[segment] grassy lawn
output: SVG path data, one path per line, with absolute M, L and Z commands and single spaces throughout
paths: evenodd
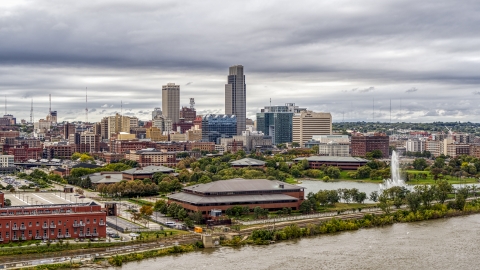
M 171 237 L 179 235 L 185 235 L 190 233 L 187 231 L 166 228 L 162 231 L 152 232 L 142 232 L 141 235 L 142 235 L 144 240 L 152 240 L 157 239 L 157 234 L 159 235 L 158 238 L 158 239 L 162 239 L 166 237 Z M 163 234 L 166 233 L 166 236 Z
M 365 208 L 372 207 L 378 205 L 375 203 L 368 204 L 366 203 L 362 204 L 356 203 L 348 203 L 350 204 L 344 203 L 337 203 L 333 206 L 329 206 L 321 207 L 319 211 L 322 212 L 332 212 L 346 210 L 356 209 L 361 208 Z
M 430 173 L 430 171 L 425 171 L 407 170 L 406 172 L 410 174 L 421 174 L 419 173 L 427 174 L 427 178 L 425 179 L 415 179 L 408 182 L 407 183 L 412 185 L 427 184 L 435 184 L 436 182 L 433 178 L 433 177 Z M 451 184 L 467 184 L 478 183 L 478 180 L 475 178 L 464 178 L 462 179 L 458 178 L 447 175 L 442 178 L 446 180 Z

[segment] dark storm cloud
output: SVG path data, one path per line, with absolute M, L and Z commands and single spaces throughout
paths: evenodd
M 117 112 L 123 100 L 125 108 L 147 120 L 153 107 L 161 107 L 161 85 L 171 82 L 181 85 L 181 105 L 187 105 L 189 97 L 194 97 L 199 112 L 223 113 L 224 89 L 229 65 L 244 64 L 246 76 L 248 116 L 252 117 L 272 99 L 278 104 L 293 102 L 300 106 L 315 110 L 332 112 L 335 120 L 385 120 L 390 117 L 391 108 L 393 119 L 402 121 L 475 120 L 480 82 L 480 28 L 480 4 L 476 1 L 400 1 L 237 1 L 167 1 L 139 0 L 134 2 L 123 0 L 78 1 L 42 0 L 32 2 L 16 0 L 0 2 L 0 92 L 8 96 L 9 110 L 19 118 L 28 118 L 31 97 L 34 101 L 36 120 L 48 113 L 48 94 L 52 94 L 52 107 L 59 111 L 59 119 L 68 113 L 77 114 L 79 120 L 85 119 L 85 87 L 89 87 L 89 119 L 99 120 L 103 116 Z M 470 102 L 463 101 L 467 95 L 473 98 Z

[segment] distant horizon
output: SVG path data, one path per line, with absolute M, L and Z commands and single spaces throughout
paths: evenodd
M 2 22 L 0 54 L 0 95 L 8 97 L 8 112 L 19 119 L 29 120 L 30 102 L 33 97 L 35 119 L 44 118 L 48 112 L 48 95 L 52 94 L 52 110 L 56 110 L 60 121 L 85 120 L 85 88 L 88 87 L 89 120 L 99 121 L 102 117 L 119 113 L 122 100 L 124 115 L 134 115 L 143 120 L 148 119 L 154 107 L 161 107 L 161 86 L 171 82 L 181 85 L 180 105 L 188 105 L 189 98 L 195 98 L 197 111 L 201 114 L 224 113 L 224 91 L 230 66 L 239 64 L 245 66 L 247 117 L 253 119 L 259 110 L 269 104 L 295 103 L 316 112 L 330 112 L 334 121 L 389 121 L 391 108 L 392 121 L 424 122 L 443 121 L 475 121 L 480 113 L 480 79 L 479 40 L 480 8 L 475 1 L 457 2 L 442 0 L 421 3 L 412 0 L 374 1 L 361 2 L 349 0 L 339 2 L 325 1 L 258 1 L 226 2 L 210 0 L 199 2 L 177 0 L 152 1 L 148 0 L 126 1 L 67 2 L 56 0 L 5 0 L 0 3 Z

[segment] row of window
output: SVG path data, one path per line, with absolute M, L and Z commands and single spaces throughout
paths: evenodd
M 69 229 L 65 229 L 65 235 L 62 234 L 62 229 L 58 229 L 57 234 L 57 236 L 61 236 L 70 237 Z M 84 233 L 83 229 L 78 230 L 75 227 L 73 233 L 74 235 L 78 234 L 83 237 Z M 88 228 L 87 227 L 85 235 L 90 236 L 92 231 Z M 93 228 L 93 236 L 97 236 L 98 235 L 97 231 L 97 227 Z M 43 236 L 46 237 L 48 236 L 48 230 L 43 230 Z M 55 231 L 56 230 L 52 229 L 50 231 L 50 235 L 54 236 L 55 235 Z M 32 230 L 28 230 L 28 236 L 32 238 Z M 36 230 L 36 237 L 40 237 L 40 230 Z M 10 232 L 6 232 L 5 234 L 5 238 L 9 238 L 10 236 Z M 14 239 L 15 238 L 17 237 L 17 233 L 15 230 L 12 234 Z M 25 237 L 25 232 L 21 231 L 21 237 Z M 3 239 L 2 234 L 2 232 L 0 232 L 0 239 Z
M 53 220 L 52 222 L 51 220 L 50 225 L 48 225 L 46 221 L 44 221 L 43 224 L 43 226 L 50 226 L 55 226 L 55 224 Z M 76 225 L 83 224 L 83 220 L 80 220 L 78 223 L 77 220 L 74 220 L 73 224 Z M 17 224 L 15 221 L 12 225 L 12 228 L 18 228 Z M 21 221 L 20 228 L 24 228 L 25 227 L 25 223 Z M 10 224 L 8 221 L 6 224 L 5 222 L 5 228 L 9 228 Z M 86 219 L 86 224 L 90 224 L 90 219 Z M 103 219 L 100 219 L 100 223 L 101 225 L 105 223 L 104 222 Z M 62 220 L 58 220 L 58 225 L 62 225 Z M 28 222 L 28 227 L 32 227 L 32 222 Z M 95 224 L 97 223 L 97 219 L 93 219 L 93 224 Z M 36 221 L 36 226 L 40 226 L 40 222 Z M 68 219 L 63 225 L 67 226 L 66 225 L 66 222 L 68 222 Z M 2 228 L 2 223 L 0 223 L 0 228 Z

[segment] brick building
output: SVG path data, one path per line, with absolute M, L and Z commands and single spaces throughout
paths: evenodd
M 188 121 L 193 122 L 196 118 L 196 113 L 195 109 L 187 107 L 183 106 L 180 111 L 180 116 L 178 117 L 185 119 L 183 120 Z
M 221 210 L 222 212 L 234 206 L 246 206 L 252 209 L 258 206 L 264 209 L 273 210 L 283 209 L 284 207 L 298 210 L 304 199 L 304 188 L 299 186 L 289 184 L 279 181 L 272 181 L 264 179 L 253 179 L 249 180 L 237 178 L 237 179 L 215 181 L 207 184 L 202 184 L 185 187 L 182 192 L 173 194 L 168 196 L 168 203 L 175 203 L 179 204 L 187 210 L 193 212 L 200 211 L 206 217 L 211 210 Z
M 132 150 L 139 150 L 149 148 L 155 148 L 156 144 L 154 142 L 146 141 L 124 141 L 118 140 L 116 141 L 112 141 L 111 144 L 111 152 L 116 153 L 126 153 L 131 151 Z
M 215 143 L 213 142 L 202 142 L 196 141 L 198 142 L 188 142 L 186 146 L 186 150 L 189 151 L 193 151 L 191 150 L 197 149 L 201 151 L 206 151 L 211 152 L 215 150 Z
M 8 155 L 13 155 L 14 157 L 15 162 L 24 162 L 30 159 L 34 159 L 37 160 L 42 158 L 43 154 L 43 148 L 39 147 L 37 147 L 33 148 L 28 146 L 28 144 L 20 144 L 22 145 L 9 146 L 5 145 L 3 149 L 4 152 Z
M 367 152 L 371 152 L 375 150 L 379 150 L 383 153 L 383 158 L 389 158 L 389 136 L 382 134 L 376 134 L 374 135 L 369 135 L 351 136 L 351 155 L 355 157 L 365 157 Z
M 55 144 L 53 145 L 45 146 L 44 151 L 44 158 L 50 159 L 57 158 L 66 159 L 70 159 L 72 155 L 76 150 L 75 145 L 65 144 Z
M 175 166 L 177 162 L 176 159 L 176 152 L 159 151 L 153 148 L 146 148 L 148 149 L 136 150 L 132 150 L 126 154 L 126 159 L 129 160 L 136 161 L 140 167 L 144 167 L 154 165 Z
M 295 164 L 296 163 L 300 162 L 305 159 L 308 161 L 309 167 L 311 169 L 319 169 L 323 166 L 332 166 L 337 167 L 343 170 L 355 170 L 362 166 L 366 165 L 368 162 L 368 160 L 362 158 L 354 157 L 350 157 L 328 156 L 312 156 L 308 158 L 302 157 L 294 159 Z
M 166 142 L 157 142 L 155 148 L 155 149 L 165 151 L 171 152 L 175 152 L 180 151 L 180 152 L 185 151 L 187 142 L 176 142 L 168 141 Z
M 38 205 L 28 205 L 3 207 L 3 193 L 0 193 L 0 232 L 0 243 L 5 243 L 24 240 L 50 240 L 59 239 L 102 238 L 106 238 L 106 212 L 102 211 L 100 205 L 93 203 Z

